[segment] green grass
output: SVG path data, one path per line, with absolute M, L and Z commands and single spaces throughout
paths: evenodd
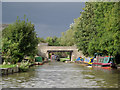
M 5 64 L 7 65 L 0 65 L 0 68 L 10 68 L 18 66 L 16 65 L 9 65 Z
M 69 59 L 70 61 L 70 58 L 60 58 L 60 61 L 63 62 Z

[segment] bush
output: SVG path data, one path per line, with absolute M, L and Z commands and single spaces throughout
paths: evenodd
M 3 55 L 7 58 L 11 58 L 9 59 L 4 60 L 7 61 L 8 61 L 13 64 L 15 64 L 19 61 L 20 63 L 22 59 L 26 56 L 32 56 L 30 55 L 35 56 L 37 54 L 37 50 L 38 40 L 37 35 L 35 31 L 34 24 L 30 23 L 32 22 L 27 22 L 29 21 L 25 19 L 25 15 L 24 17 L 24 21 L 23 19 L 22 21 L 18 18 L 15 23 L 9 25 L 9 26 L 2 30 L 2 51 Z
M 20 71 L 24 72 L 28 71 L 29 67 L 31 64 L 31 62 L 30 64 L 28 60 L 27 62 L 21 62 L 20 68 L 19 66 Z

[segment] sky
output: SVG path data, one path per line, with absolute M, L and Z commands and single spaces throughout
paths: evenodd
M 87 2 L 85 1 L 90 2 L 97 2 L 95 1 L 100 2 L 119 2 L 120 0 L 0 0 L 0 1 L 5 2 Z
M 0 1 L 0 25 L 2 22 L 2 3 Z M 1 29 L 0 28 L 0 30 L 1 30 Z
M 55 36 L 59 37 L 61 36 L 61 32 L 64 32 L 69 29 L 70 23 L 71 25 L 76 17 L 77 19 L 80 15 L 80 12 L 84 10 L 82 8 L 86 7 L 85 6 L 85 2 L 2 2 L 2 23 L 5 24 L 10 24 L 16 21 L 18 15 L 20 19 L 23 19 L 24 15 L 25 14 L 29 21 L 31 21 L 34 25 L 35 23 L 35 29 L 37 33 L 38 36 L 41 37 L 45 38 L 49 36 Z
M 2 0 L 2 2 L 85 2 L 90 0 Z

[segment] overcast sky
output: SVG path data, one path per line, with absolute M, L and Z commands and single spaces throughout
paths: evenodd
M 120 0 L 2 0 L 3 3 L 4 2 L 87 2 L 85 1 L 90 2 L 97 2 L 95 1 L 100 2 L 119 2 Z M 0 0 L 0 1 L 1 1 L 1 0 Z
M 85 2 L 90 0 L 2 0 L 2 2 Z
M 2 22 L 2 3 L 0 1 L 0 25 Z
M 35 24 L 35 28 L 37 33 L 39 37 L 43 37 L 45 38 L 49 36 L 56 36 L 60 37 L 61 36 L 61 32 L 65 32 L 68 28 L 69 29 L 70 24 L 74 22 L 73 21 L 74 19 L 79 17 L 80 16 L 80 12 L 84 10 L 81 9 L 85 7 L 85 3 L 83 2 L 70 2 L 64 3 L 66 2 L 60 3 L 62 2 L 57 3 L 49 2 L 2 2 L 2 23 L 6 23 L 7 24 L 12 23 L 16 21 L 18 15 L 21 18 L 23 18 L 25 13 L 26 17 L 27 15 L 28 20 Z

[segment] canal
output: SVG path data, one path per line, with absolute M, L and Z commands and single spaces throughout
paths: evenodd
M 73 63 L 68 63 L 58 62 L 52 61 L 54 62 L 47 63 L 41 66 L 37 66 L 31 67 L 31 68 L 28 72 L 24 72 L 12 74 L 7 76 L 3 76 L 2 78 L 2 82 L 0 82 L 0 83 L 2 86 L 2 88 L 118 88 L 118 82 L 120 74 L 118 72 L 120 71 L 113 69 L 115 70 L 108 70 L 97 68 L 90 68 Z

